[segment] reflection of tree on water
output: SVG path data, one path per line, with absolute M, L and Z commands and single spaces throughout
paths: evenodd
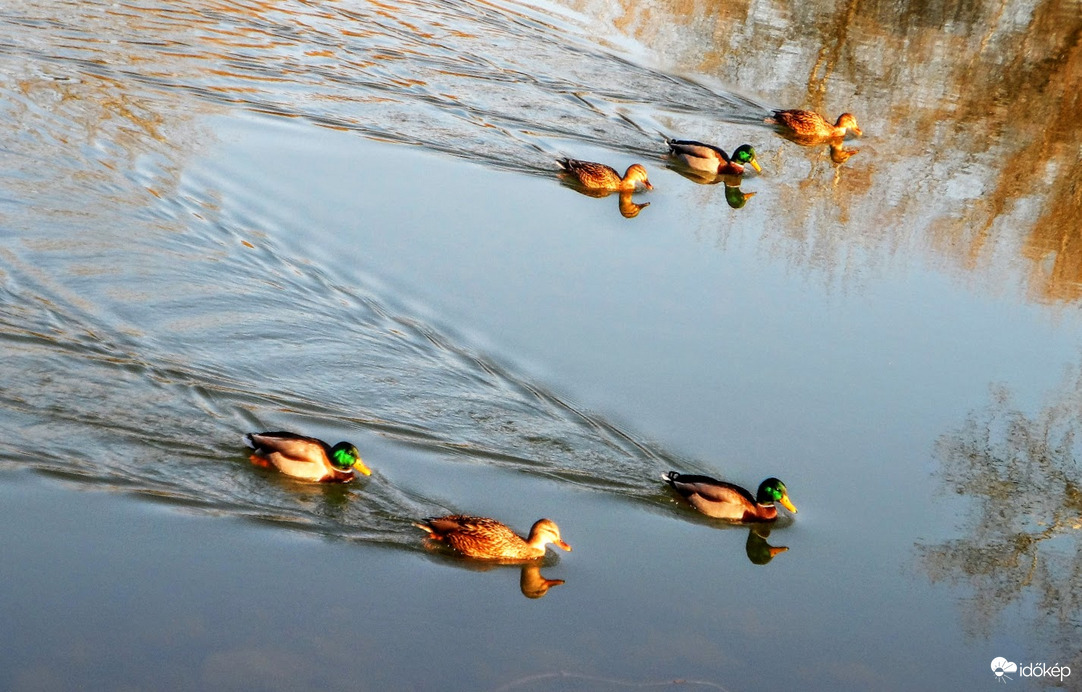
M 814 0 L 792 6 L 743 0 L 692 4 L 673 0 L 624 1 L 620 26 L 682 70 L 716 76 L 738 93 L 752 94 L 775 105 L 799 104 L 830 114 L 854 108 L 868 133 L 875 136 L 875 155 L 853 159 L 842 185 L 807 185 L 794 189 L 775 210 L 789 217 L 777 227 L 776 252 L 832 272 L 863 271 L 868 262 L 850 263 L 854 248 L 890 257 L 909 237 L 962 270 L 995 285 L 1023 283 L 1032 299 L 1046 303 L 1082 300 L 1082 198 L 1076 181 L 1082 178 L 1082 130 L 1076 122 L 1082 105 L 1082 23 L 1077 0 L 950 0 L 940 3 L 856 3 L 843 0 Z M 572 5 L 609 6 L 601 0 L 576 0 Z M 835 164 L 846 151 L 831 151 Z M 829 182 L 831 171 L 816 171 Z
M 1036 607 L 1030 618 L 1034 631 L 1035 653 L 1053 658 L 1075 656 L 1075 661 L 1058 660 L 1074 667 L 1080 662 L 1077 643 L 1082 632 L 1082 474 L 1078 444 L 1082 437 L 1082 376 L 1076 376 L 1062 394 L 1032 417 L 1015 408 L 1007 392 L 998 390 L 988 408 L 973 413 L 962 428 L 940 439 L 937 448 L 945 488 L 972 501 L 963 536 L 937 544 L 918 546 L 919 560 L 933 582 L 946 581 L 973 590 L 962 608 L 965 628 L 972 636 L 987 636 L 1007 606 Z

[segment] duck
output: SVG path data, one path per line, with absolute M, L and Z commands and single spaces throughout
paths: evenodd
M 621 178 L 617 170 L 605 164 L 578 160 L 569 158 L 563 158 L 558 161 L 566 175 L 585 188 L 591 190 L 622 191 L 635 191 L 640 186 L 651 191 L 653 187 L 648 178 L 648 174 L 644 166 L 640 164 L 632 164 Z
M 244 436 L 245 442 L 254 452 L 250 458 L 254 464 L 267 468 L 273 467 L 291 477 L 317 482 L 349 482 L 355 478 L 355 472 L 368 476 L 372 472 L 361 459 L 358 449 L 352 444 L 344 441 L 332 446 L 319 439 L 285 431 L 249 433 Z
M 551 543 L 566 551 L 571 551 L 572 547 L 562 540 L 559 528 L 552 520 L 544 518 L 534 523 L 527 539 L 523 539 L 503 523 L 491 518 L 465 515 L 450 515 L 442 517 L 428 518 L 414 525 L 427 532 L 432 540 L 445 544 L 465 556 L 478 559 L 519 561 L 540 559 L 546 554 L 546 544 Z
M 742 487 L 706 476 L 682 474 L 672 471 L 663 475 L 664 480 L 671 486 L 696 509 L 705 515 L 738 523 L 775 521 L 779 516 L 774 503 L 781 503 L 786 509 L 795 514 L 797 510 L 789 498 L 785 484 L 777 478 L 767 478 L 761 483 L 755 496 Z
M 745 166 L 750 165 L 758 172 L 762 172 L 754 149 L 749 143 L 739 146 L 730 158 L 724 150 L 715 146 L 692 140 L 679 140 L 671 139 L 667 141 L 672 156 L 692 169 L 718 175 L 740 175 L 744 173 Z
M 850 113 L 841 114 L 833 125 L 816 111 L 793 109 L 791 110 L 776 110 L 764 122 L 776 125 L 785 133 L 802 139 L 818 141 L 843 139 L 850 132 L 859 137 L 862 133 L 854 116 Z

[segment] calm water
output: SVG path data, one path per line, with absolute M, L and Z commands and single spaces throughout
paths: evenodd
M 0 441 L 0 633 L 0 690 L 247 689 L 615 690 L 640 688 L 865 690 L 984 689 L 996 684 L 990 660 L 1070 664 L 1081 677 L 1082 373 L 1082 127 L 1082 10 L 1076 1 L 898 4 L 601 2 L 113 2 L 13 1 L 0 8 L 0 106 L 9 130 L 0 148 L 0 409 L 7 433 Z M 550 557 L 540 570 L 486 569 L 426 552 L 411 520 L 447 510 L 491 514 L 523 531 L 541 515 L 557 520 L 574 552 Z M 784 479 L 801 513 L 765 532 L 718 526 L 676 502 L 659 480 L 667 469 L 707 473 L 753 487 L 770 474 Z M 358 485 L 315 488 L 248 465 L 240 435 L 279 427 L 358 444 L 375 475 Z M 735 189 L 689 181 L 664 164 L 665 136 L 756 146 L 764 171 Z M 839 154 L 782 140 L 760 121 L 773 106 L 855 112 L 866 135 Z M 656 191 L 626 200 L 582 196 L 556 181 L 554 160 L 563 155 L 648 168 Z M 1060 683 L 1013 674 L 1011 686 L 1035 689 Z

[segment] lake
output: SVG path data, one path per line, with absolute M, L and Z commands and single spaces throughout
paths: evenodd
M 13 0 L 0 9 L 0 86 L 7 133 L 0 150 L 0 417 L 1 617 L 0 688 L 8 690 L 610 690 L 639 689 L 960 690 L 1075 686 L 1082 669 L 1082 447 L 1082 12 L 1073 0 L 925 4 L 600 2 L 265 0 L 95 2 Z M 413 521 L 453 511 L 497 517 L 522 533 L 541 516 L 556 520 L 572 549 L 529 567 L 480 565 L 429 549 Z M 304 484 L 249 464 L 243 433 L 284 429 L 357 445 L 374 475 L 347 485 Z M 662 483 L 667 470 L 713 475 L 750 488 L 778 476 L 800 512 L 763 527 L 731 526 L 700 516 Z M 704 182 L 666 160 L 668 137 L 755 148 L 763 173 Z M 646 165 L 654 190 L 629 196 L 586 196 L 559 180 L 557 158 Z M 855 114 L 864 135 L 837 146 L 798 146 L 763 121 L 775 107 Z

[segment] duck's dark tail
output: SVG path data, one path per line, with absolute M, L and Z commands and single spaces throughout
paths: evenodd
M 670 471 L 669 472 L 662 474 L 662 478 L 669 484 L 674 486 L 676 482 L 680 475 L 677 471 Z

